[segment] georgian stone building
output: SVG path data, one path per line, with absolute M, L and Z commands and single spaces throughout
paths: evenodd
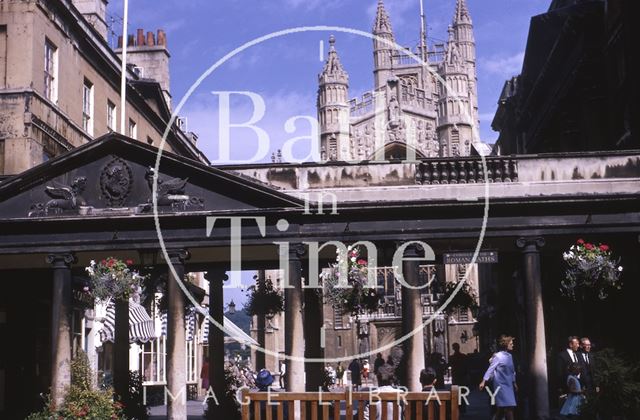
M 415 151 L 417 157 L 470 156 L 473 143 L 478 141 L 478 118 L 476 60 L 472 20 L 465 0 L 457 0 L 453 20 L 448 29 L 448 41 L 444 44 L 436 44 L 428 48 L 424 24 L 420 31 L 420 43 L 415 49 L 398 47 L 390 19 L 382 0 L 379 0 L 373 30 L 373 89 L 359 98 L 349 99 L 349 76 L 339 59 L 335 38 L 331 36 L 327 61 L 320 75 L 317 102 L 323 160 L 336 160 L 345 161 L 404 157 L 408 151 Z
M 38 1 L 0 1 L 0 175 L 17 174 L 107 133 L 120 130 L 120 94 L 121 62 L 117 51 L 112 49 L 106 39 L 106 0 L 60 0 Z M 127 90 L 125 135 L 158 147 L 171 115 L 168 90 L 169 82 L 169 55 L 164 31 L 145 34 L 139 29 L 137 38 L 131 36 L 128 42 L 130 47 L 127 74 Z M 195 138 L 174 127 L 167 137 L 166 150 L 201 161 L 207 160 L 195 146 Z

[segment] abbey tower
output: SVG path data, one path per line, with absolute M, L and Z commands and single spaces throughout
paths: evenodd
M 327 61 L 319 77 L 318 100 L 317 104 L 322 156 L 323 160 L 353 160 L 425 157 L 467 156 L 471 153 L 472 142 L 478 141 L 478 127 L 476 59 L 472 20 L 465 0 L 457 0 L 453 20 L 448 29 L 447 43 L 428 46 L 423 18 L 420 30 L 420 44 L 413 49 L 401 48 L 397 45 L 390 18 L 382 0 L 378 0 L 376 15 L 373 27 L 373 89 L 359 98 L 349 99 L 349 75 L 340 63 L 335 44 L 335 38 L 331 37 Z

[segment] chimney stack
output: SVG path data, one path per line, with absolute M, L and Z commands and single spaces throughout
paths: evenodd
M 166 34 L 164 30 L 158 29 L 154 37 L 154 32 L 149 31 L 145 34 L 144 29 L 137 29 L 136 35 L 128 35 L 127 44 L 128 63 L 134 65 L 143 69 L 145 79 L 153 79 L 159 83 L 163 91 L 167 103 L 170 104 L 171 97 L 169 93 L 170 80 L 169 71 L 169 61 L 170 55 L 167 48 Z M 120 55 L 122 50 L 122 45 L 119 39 L 118 48 L 114 51 Z
M 158 29 L 157 34 L 157 45 L 162 46 L 164 46 L 166 49 L 167 44 L 165 31 L 161 29 Z
M 105 41 L 107 37 L 106 9 L 108 0 L 72 0 L 74 5 L 83 16 L 100 34 Z
M 137 29 L 137 37 L 136 44 L 137 46 L 141 46 L 145 45 L 145 39 L 144 30 L 142 29 Z

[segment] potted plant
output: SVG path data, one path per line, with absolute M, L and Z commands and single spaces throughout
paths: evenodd
M 446 305 L 443 309 L 449 316 L 457 310 L 461 310 L 470 309 L 475 318 L 478 313 L 478 298 L 476 293 L 471 285 L 462 279 L 461 281 L 455 281 L 446 283 L 444 294 L 439 298 L 438 306 L 442 307 Z M 458 291 L 458 287 L 462 281 L 462 285 Z M 447 302 L 451 297 L 451 301 Z
M 341 312 L 350 314 L 357 319 L 360 315 L 377 311 L 380 305 L 381 296 L 377 289 L 376 284 L 369 283 L 367 261 L 361 257 L 359 247 L 348 246 L 346 258 L 340 255 L 339 250 L 335 262 L 320 275 L 323 281 L 323 291 L 326 301 L 336 308 L 341 308 Z M 339 277 L 345 273 L 346 279 Z
M 560 290 L 563 295 L 573 300 L 579 297 L 583 299 L 587 293 L 593 293 L 601 300 L 606 299 L 612 290 L 620 290 L 622 286 L 621 276 L 623 268 L 619 263 L 619 259 L 614 259 L 609 246 L 601 243 L 597 245 L 578 239 L 576 243 L 570 247 L 568 252 L 563 253 L 563 258 L 566 264 L 565 277 L 561 282 Z
M 144 277 L 129 267 L 134 262 L 130 260 L 123 261 L 112 257 L 97 262 L 92 260 L 86 270 L 90 279 L 90 285 L 89 290 L 85 290 L 92 295 L 91 296 L 100 301 L 107 303 L 112 300 L 121 301 L 128 301 L 130 297 L 137 293 Z
M 266 316 L 270 318 L 283 311 L 284 311 L 284 298 L 281 292 L 275 289 L 271 279 L 268 278 L 263 281 L 257 281 L 256 284 L 249 287 L 249 293 L 247 294 L 248 300 L 245 306 L 246 313 L 251 316 Z M 257 279 L 256 275 L 253 279 Z

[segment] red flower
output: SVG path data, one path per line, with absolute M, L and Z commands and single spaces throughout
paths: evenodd
M 594 247 L 591 243 L 587 243 L 584 245 L 587 250 L 591 250 L 595 248 Z
M 367 261 L 363 259 L 361 259 L 357 261 L 357 264 L 360 265 L 366 265 L 367 263 Z
M 605 244 L 601 244 L 599 247 L 601 251 L 605 252 L 609 250 L 609 246 Z
M 585 243 L 583 239 L 578 239 L 577 242 L 577 244 L 581 245 Z
M 102 265 L 106 265 L 106 260 L 103 259 L 101 262 Z
M 128 259 L 124 262 L 128 265 L 132 265 L 133 264 L 133 260 L 129 259 Z

